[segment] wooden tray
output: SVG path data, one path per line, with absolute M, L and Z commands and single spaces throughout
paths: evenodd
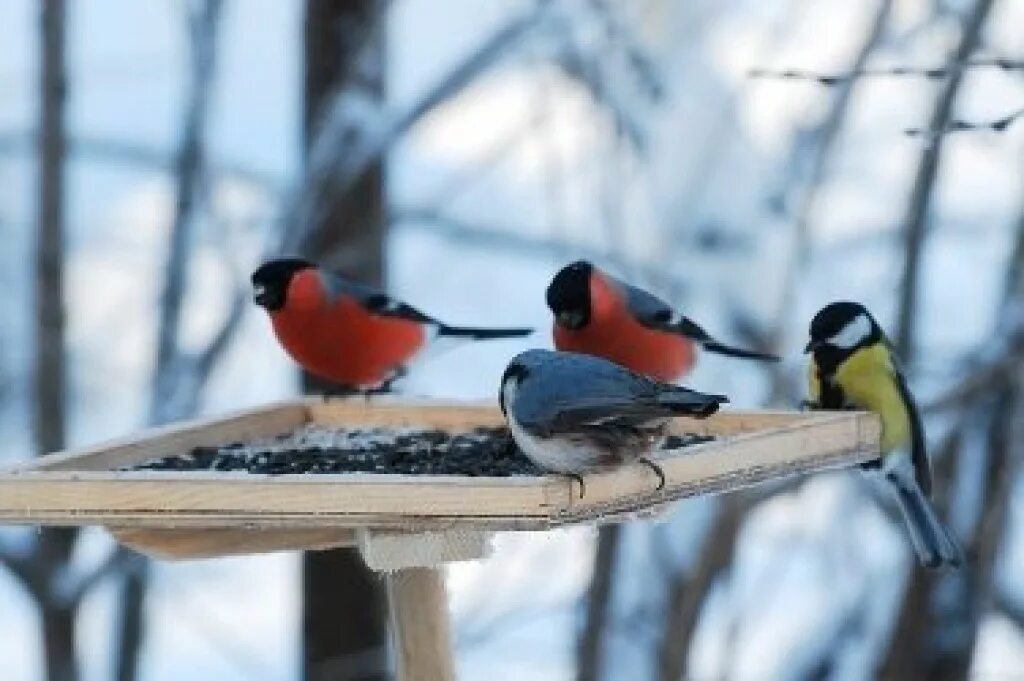
M 565 477 L 479 477 L 365 474 L 258 475 L 241 472 L 118 471 L 114 469 L 203 446 L 276 435 L 310 422 L 331 426 L 422 426 L 457 431 L 503 423 L 496 406 L 417 402 L 386 402 L 301 400 L 253 410 L 217 419 L 189 422 L 143 432 L 130 438 L 80 450 L 45 456 L 0 473 L 0 523 L 107 526 L 127 543 L 154 554 L 178 557 L 300 548 L 323 548 L 352 542 L 354 528 L 418 532 L 444 529 L 537 530 L 576 522 L 622 518 L 679 498 L 734 489 L 782 476 L 856 464 L 878 456 L 880 425 L 876 416 L 861 412 L 722 412 L 706 420 L 676 419 L 675 432 L 714 434 L 717 440 L 664 453 L 657 459 L 666 476 L 666 488 L 656 492 L 656 476 L 642 464 L 586 477 L 586 494 L 580 499 L 578 484 Z

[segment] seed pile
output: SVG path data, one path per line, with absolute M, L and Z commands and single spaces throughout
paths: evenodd
M 168 456 L 135 466 L 129 470 L 178 471 L 230 471 L 272 475 L 290 474 L 389 473 L 393 474 L 460 475 L 474 477 L 543 476 L 544 471 L 522 454 L 505 428 L 478 428 L 468 432 L 454 434 L 439 430 L 370 428 L 337 430 L 311 424 L 276 437 L 244 443 L 238 442 L 216 447 L 197 447 L 185 454 Z M 705 442 L 714 438 L 698 435 L 673 435 L 666 439 L 665 449 L 675 449 Z

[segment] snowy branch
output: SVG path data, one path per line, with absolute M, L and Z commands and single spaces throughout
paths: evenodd
M 909 136 L 915 136 L 934 137 L 940 135 L 961 132 L 967 132 L 984 131 L 1000 133 L 1004 132 L 1019 119 L 1024 118 L 1024 107 L 1006 115 L 989 121 L 971 121 L 956 119 L 949 121 L 945 127 L 939 130 L 934 130 L 918 128 L 910 128 L 903 131 Z
M 33 594 L 37 593 L 38 580 L 36 574 L 36 567 L 33 562 L 30 555 L 19 551 L 5 544 L 0 543 L 0 565 L 6 567 L 8 571 L 21 581 L 26 588 Z
M 65 601 L 68 606 L 75 607 L 80 603 L 83 597 L 87 594 L 99 583 L 108 578 L 125 574 L 140 567 L 145 561 L 145 557 L 117 544 L 110 552 L 106 559 L 92 570 L 79 577 L 70 587 L 65 595 Z
M 423 207 L 405 207 L 392 210 L 392 220 L 395 227 L 401 229 L 419 229 L 459 243 L 460 247 L 470 247 L 529 257 L 550 259 L 559 262 L 582 259 L 606 264 L 619 271 L 633 273 L 646 284 L 672 297 L 681 296 L 687 286 L 685 281 L 660 268 L 633 261 L 619 254 L 598 249 L 582 244 L 575 244 L 545 236 L 528 236 L 508 228 L 490 227 L 466 221 L 435 208 Z
M 944 137 L 939 135 L 923 150 L 903 223 L 904 245 L 903 279 L 899 291 L 895 346 L 898 355 L 908 362 L 911 358 L 916 334 L 916 310 L 920 280 L 919 271 L 928 230 L 928 216 L 932 194 L 940 165 Z M 953 58 L 953 64 L 966 64 L 981 41 L 982 31 L 995 0 L 978 0 L 963 22 L 962 35 Z M 934 106 L 929 129 L 933 131 L 945 130 L 951 119 L 953 106 L 962 84 L 963 68 L 950 68 L 943 78 L 943 85 Z
M 68 137 L 67 150 L 69 156 L 135 166 L 147 170 L 165 173 L 174 172 L 174 163 L 170 154 L 161 149 L 130 141 L 78 133 Z M 215 178 L 228 178 L 256 186 L 276 199 L 283 190 L 282 179 L 273 173 L 246 166 L 240 163 L 220 161 L 207 168 L 206 173 Z M 32 131 L 0 133 L 0 155 L 24 154 L 32 152 L 37 144 L 37 135 Z
M 324 198 L 334 195 L 344 195 L 366 171 L 388 151 L 394 143 L 427 114 L 465 89 L 479 75 L 507 56 L 539 25 L 548 17 L 549 2 L 539 4 L 497 31 L 431 89 L 405 109 L 383 110 L 374 97 L 355 89 L 344 89 L 336 93 L 322 117 L 312 144 L 305 174 L 282 214 L 287 222 L 281 248 L 282 252 L 304 252 L 314 227 L 320 222 L 321 212 L 331 203 Z
M 824 86 L 834 86 L 864 77 L 919 77 L 931 80 L 942 80 L 970 69 L 997 69 L 1007 72 L 1024 72 L 1024 60 L 1004 58 L 979 58 L 977 59 L 958 59 L 945 66 L 929 68 L 924 67 L 899 66 L 880 68 L 861 68 L 842 73 L 827 74 L 810 70 L 797 69 L 775 70 L 756 68 L 747 72 L 751 78 L 764 78 L 786 80 L 811 81 Z

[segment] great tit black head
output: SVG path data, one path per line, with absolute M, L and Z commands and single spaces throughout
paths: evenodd
M 589 262 L 581 260 L 563 267 L 554 277 L 546 292 L 547 304 L 555 316 L 557 323 L 564 328 L 574 330 L 581 329 L 589 323 L 591 313 L 590 278 L 594 268 Z
M 269 312 L 277 311 L 285 305 L 287 290 L 292 278 L 297 272 L 315 267 L 314 263 L 298 258 L 280 258 L 266 262 L 256 269 L 251 276 L 254 303 L 263 307 Z
M 881 338 L 881 330 L 867 309 L 858 302 L 833 302 L 820 310 L 813 319 L 810 326 L 810 338 L 804 352 L 827 352 L 844 356 Z

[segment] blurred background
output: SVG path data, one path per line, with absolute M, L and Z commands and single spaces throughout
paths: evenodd
M 3 0 L 0 14 L 0 463 L 126 434 L 141 427 L 297 395 L 301 378 L 274 341 L 266 316 L 249 303 L 248 274 L 261 258 L 284 249 L 304 252 L 454 323 L 538 326 L 535 338 L 465 348 L 417 368 L 404 388 L 409 394 L 493 400 L 507 358 L 525 347 L 550 344 L 543 288 L 560 265 L 582 256 L 665 297 L 726 341 L 779 351 L 786 360 L 775 368 L 705 356 L 687 384 L 730 395 L 735 406 L 794 408 L 803 396 L 803 348 L 809 317 L 827 301 L 846 298 L 864 301 L 891 334 L 925 413 L 940 508 L 970 557 L 964 570 L 935 577 L 918 569 L 894 513 L 851 471 L 787 481 L 739 493 L 682 502 L 660 523 L 499 536 L 493 559 L 448 570 L 460 679 L 1024 679 L 1024 557 L 1021 544 L 1024 431 L 1024 3 L 1020 0 L 489 0 L 231 0 L 78 2 Z M 102 531 L 0 529 L 0 658 L 5 680 L 389 679 L 379 582 L 345 551 L 158 565 L 119 549 Z

